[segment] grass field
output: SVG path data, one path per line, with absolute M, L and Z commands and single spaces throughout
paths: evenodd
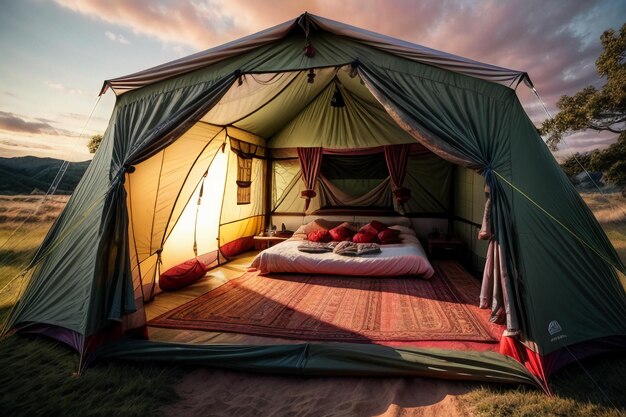
M 46 233 L 67 202 L 68 196 L 55 196 L 44 201 L 42 196 L 0 196 L 0 290 L 0 322 L 4 321 L 9 308 L 13 305 L 25 280 L 19 276 L 31 259 Z M 20 228 L 17 234 L 13 234 L 18 227 Z
M 78 378 L 75 374 L 78 358 L 73 351 L 51 340 L 21 336 L 12 336 L 0 342 L 0 408 L 2 415 L 21 416 L 67 415 L 138 416 L 155 415 L 161 406 L 177 399 L 173 388 L 185 370 L 166 365 L 108 362 L 97 365 Z M 463 406 L 468 413 L 478 416 L 615 416 L 626 415 L 626 358 L 613 356 L 583 361 L 584 370 L 577 364 L 571 365 L 556 374 L 551 382 L 555 395 L 552 399 L 541 392 L 523 387 L 507 387 L 473 384 L 472 392 L 461 397 Z M 0 287 L 5 289 L 0 295 L 0 313 L 3 319 L 20 290 L 21 280 L 16 278 L 27 264 L 53 221 L 67 201 L 67 197 L 56 197 L 41 204 L 41 196 L 0 196 Z M 626 199 L 618 195 L 604 196 L 590 194 L 583 196 L 602 225 L 622 258 L 626 261 Z M 17 235 L 11 235 L 20 223 L 25 223 Z M 34 215 L 30 214 L 34 207 L 41 207 Z

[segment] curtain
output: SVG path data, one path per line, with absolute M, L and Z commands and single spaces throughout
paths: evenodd
M 384 146 L 384 151 L 385 159 L 393 187 L 393 193 L 395 198 L 399 205 L 402 205 L 410 199 L 411 195 L 411 190 L 402 186 L 405 178 L 410 148 L 410 144 L 403 144 L 401 145 L 390 145 Z
M 320 169 L 322 157 L 322 147 L 310 147 L 306 148 L 298 147 L 297 150 L 300 162 L 303 180 L 307 188 L 301 193 L 301 196 L 306 199 L 305 206 L 305 211 L 308 210 L 310 203 L 310 199 L 316 196 L 316 194 L 314 190 Z
M 340 189 L 322 175 L 319 176 L 320 190 L 320 198 L 323 206 L 366 206 L 387 207 L 391 207 L 390 190 L 390 182 L 389 178 L 385 179 L 378 185 L 363 195 L 355 197 L 349 195 Z

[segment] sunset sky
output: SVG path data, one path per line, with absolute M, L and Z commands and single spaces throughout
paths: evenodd
M 590 84 L 600 87 L 604 81 L 596 75 L 594 62 L 600 52 L 599 35 L 608 28 L 618 29 L 626 20 L 626 1 L 550 0 L 506 1 L 443 0 L 435 1 L 370 0 L 287 1 L 199 0 L 187 2 L 171 0 L 0 0 L 0 157 L 29 155 L 46 156 L 71 160 L 90 159 L 85 143 L 92 134 L 104 132 L 116 98 L 111 91 L 101 98 L 82 139 L 79 135 L 95 103 L 103 81 L 150 67 L 247 35 L 296 17 L 304 11 L 480 61 L 528 72 L 551 112 L 556 112 L 555 103 L 562 94 L 572 94 Z M 600 135 L 591 131 L 569 137 L 561 155 L 605 145 L 616 139 L 610 135 Z M 539 103 L 524 85 L 519 85 L 518 94 L 532 120 L 539 124 L 546 116 Z

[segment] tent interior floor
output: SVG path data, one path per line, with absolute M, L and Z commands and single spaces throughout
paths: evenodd
M 172 292 L 163 292 L 157 295 L 153 301 L 145 305 L 146 317 L 148 321 L 148 332 L 150 340 L 162 342 L 195 344 L 202 345 L 219 345 L 223 344 L 234 345 L 258 345 L 295 344 L 306 343 L 311 341 L 263 336 L 240 333 L 208 331 L 156 327 L 150 325 L 150 321 L 209 292 L 246 273 L 258 251 L 251 251 L 238 256 L 226 264 L 213 269 L 203 278 L 195 283 L 183 289 Z M 458 341 L 422 341 L 395 343 L 396 346 L 424 348 L 430 347 L 448 349 L 499 352 L 499 342 L 467 342 L 456 340 Z M 479 314 L 479 319 L 483 321 L 486 327 L 494 329 L 501 334 L 505 326 L 496 326 L 488 322 L 489 313 L 485 310 L 479 310 L 485 314 Z M 316 343 L 329 344 L 336 343 L 329 340 Z

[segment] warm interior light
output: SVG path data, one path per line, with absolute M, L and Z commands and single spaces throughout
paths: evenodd
M 226 175 L 228 154 L 217 152 L 209 169 L 207 177 L 202 179 L 205 181 L 204 194 L 198 212 L 197 225 L 196 221 L 196 213 L 200 184 L 198 184 L 171 233 L 167 238 L 163 247 L 161 272 L 171 267 L 194 257 L 193 246 L 194 231 L 196 230 L 198 251 L 200 255 L 213 251 L 217 249 L 217 237 L 219 233 L 220 212 L 222 203 L 223 193 L 216 188 L 224 184 Z

